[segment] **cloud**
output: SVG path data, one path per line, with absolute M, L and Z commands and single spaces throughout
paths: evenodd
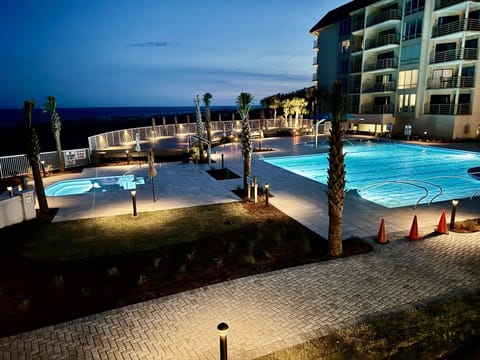
M 138 43 L 130 45 L 133 47 L 164 47 L 168 46 L 168 43 L 165 41 L 153 41 L 155 42 L 149 41 L 151 42 Z

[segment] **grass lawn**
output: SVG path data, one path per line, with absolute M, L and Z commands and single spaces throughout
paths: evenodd
M 272 206 L 265 207 L 264 203 L 235 202 L 231 203 L 171 210 L 140 213 L 138 217 L 124 215 L 55 223 L 37 219 L 12 226 L 0 230 L 0 337 L 18 332 L 72 319 L 129 304 L 252 274 L 328 259 L 328 242 L 304 227 Z M 370 251 L 373 247 L 358 239 L 344 241 L 344 255 L 349 256 Z

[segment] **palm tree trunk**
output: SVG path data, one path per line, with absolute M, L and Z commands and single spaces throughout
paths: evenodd
M 248 182 L 248 178 L 251 174 L 251 158 L 250 160 L 251 155 L 249 154 L 244 154 L 244 168 L 243 181 L 243 185 L 244 195 L 246 196 L 248 192 L 247 193 Z
M 61 146 L 60 133 L 55 132 L 55 139 L 56 145 L 57 159 L 59 166 L 59 171 L 62 172 L 65 170 L 65 166 L 64 164 L 62 151 Z
M 47 199 L 45 193 L 40 167 L 37 161 L 33 161 L 29 160 L 32 170 L 32 174 L 34 179 L 35 189 L 38 201 L 39 209 L 41 215 L 48 215 L 49 211 Z

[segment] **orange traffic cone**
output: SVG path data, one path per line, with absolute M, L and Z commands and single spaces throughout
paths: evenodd
M 442 212 L 436 231 L 436 233 L 441 234 L 448 234 L 445 209 L 444 211 L 443 209 Z
M 388 242 L 386 238 L 386 233 L 385 228 L 384 219 L 382 218 L 376 242 L 380 244 L 385 244 Z
M 413 219 L 413 220 L 410 232 L 408 238 L 411 240 L 415 240 L 413 241 L 419 240 L 418 226 L 417 221 L 417 216 L 415 215 Z

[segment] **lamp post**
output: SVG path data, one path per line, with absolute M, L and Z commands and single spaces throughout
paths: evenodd
M 217 329 L 219 335 L 220 345 L 220 360 L 227 360 L 227 336 L 228 330 L 229 328 L 227 324 L 222 322 L 222 323 L 218 324 Z
M 451 216 L 449 229 L 452 230 L 454 230 L 455 226 L 455 219 L 457 206 L 459 202 L 458 200 L 452 200 L 452 203 Z
M 264 187 L 265 189 L 265 203 L 268 208 L 269 204 L 269 183 L 265 183 Z
M 13 187 L 11 186 L 7 186 L 7 190 L 9 195 L 9 197 L 13 197 Z
M 136 197 L 136 190 L 132 190 L 131 193 L 133 209 L 133 216 L 136 217 L 137 215 Z

